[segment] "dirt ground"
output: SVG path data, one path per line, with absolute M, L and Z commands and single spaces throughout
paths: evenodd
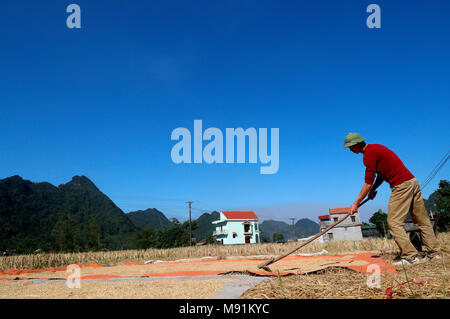
M 51 299 L 55 298 L 60 299 L 81 299 L 102 298 L 113 299 L 120 298 L 139 299 L 143 298 L 156 299 L 210 299 L 219 293 L 225 283 L 238 281 L 234 279 L 222 278 L 224 279 L 211 279 L 182 281 L 176 280 L 128 281 L 82 281 L 79 288 L 68 288 L 65 281 L 53 281 L 37 282 L 32 280 L 22 281 L 10 281 L 0 284 L 0 298 L 5 299 L 26 299 L 30 298 L 35 299 Z

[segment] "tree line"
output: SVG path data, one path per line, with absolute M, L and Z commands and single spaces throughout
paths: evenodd
M 52 232 L 55 242 L 53 249 L 62 252 L 69 252 L 92 251 L 104 250 L 108 247 L 104 244 L 105 240 L 101 238 L 102 234 L 100 226 L 97 220 L 93 217 L 89 222 L 89 226 L 82 230 L 78 221 L 78 216 L 71 214 L 63 214 L 58 220 Z M 161 229 L 157 229 L 151 226 L 147 226 L 135 233 L 132 239 L 130 248 L 139 249 L 146 249 L 150 248 L 165 249 L 179 247 L 189 246 L 190 237 L 189 222 L 187 221 L 182 223 L 173 217 L 171 226 Z M 197 229 L 197 222 L 193 221 L 191 225 L 192 230 Z

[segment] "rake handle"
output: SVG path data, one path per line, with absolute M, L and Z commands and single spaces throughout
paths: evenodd
M 321 232 L 317 234 L 299 246 L 292 250 L 286 253 L 275 258 L 270 259 L 265 262 L 258 265 L 258 268 L 263 268 L 282 259 L 310 243 L 330 230 L 343 221 L 349 216 L 352 214 L 349 212 L 342 218 L 329 226 Z M 357 206 L 360 207 L 364 204 L 370 199 L 368 197 Z

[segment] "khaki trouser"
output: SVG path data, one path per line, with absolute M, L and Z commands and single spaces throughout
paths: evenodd
M 394 240 L 400 249 L 401 253 L 401 258 L 411 260 L 418 256 L 418 252 L 412 244 L 404 228 L 406 215 L 410 212 L 414 223 L 421 231 L 423 243 L 427 249 L 427 253 L 431 256 L 435 255 L 439 253 L 440 248 L 433 231 L 428 214 L 425 207 L 420 187 L 415 177 L 413 179 L 406 181 L 399 185 L 392 187 L 392 192 L 389 202 L 387 222 L 391 234 Z

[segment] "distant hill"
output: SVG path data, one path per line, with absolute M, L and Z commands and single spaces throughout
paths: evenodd
M 261 236 L 261 238 L 265 237 L 270 241 L 272 241 L 273 235 L 275 233 L 282 233 L 285 239 L 293 237 L 292 236 L 292 226 L 289 226 L 287 223 L 279 221 L 270 220 L 266 220 L 259 224 L 260 228 Z M 291 235 L 288 234 L 290 231 Z
M 126 214 L 98 189 L 94 183 L 85 176 L 74 176 L 68 183 L 55 186 L 47 182 L 34 183 L 17 175 L 0 180 L 0 251 L 9 250 L 15 250 L 19 253 L 26 253 L 31 252 L 39 248 L 44 251 L 75 251 L 104 249 L 113 250 L 134 248 L 134 242 L 139 234 L 142 241 L 148 240 L 142 231 L 145 226 L 151 226 L 157 230 L 176 231 L 176 224 L 168 219 L 162 212 L 155 208 L 131 212 Z M 216 211 L 210 213 L 204 213 L 195 221 L 197 228 L 193 228 L 193 236 L 197 241 L 212 236 L 215 226 L 211 223 L 220 218 L 220 213 Z M 283 234 L 285 239 L 292 239 L 292 226 L 284 222 L 269 220 L 260 223 L 261 234 L 271 240 L 274 232 L 279 232 Z M 299 219 L 295 225 L 295 234 L 297 238 L 313 235 L 319 231 L 318 224 L 308 219 Z
M 319 224 L 310 220 L 310 219 L 305 218 L 303 219 L 299 219 L 295 224 L 295 233 L 297 238 L 301 238 L 308 237 L 312 235 L 317 234 L 320 230 Z
M 197 228 L 193 231 L 193 235 L 197 240 L 198 241 L 205 238 L 212 236 L 212 234 L 215 229 L 215 225 L 212 224 L 212 221 L 218 220 L 220 217 L 220 213 L 214 210 L 211 214 L 207 213 L 202 214 L 196 221 L 197 221 Z
M 274 233 L 282 233 L 286 240 L 294 238 L 293 233 L 292 227 L 293 226 L 281 221 L 266 220 L 260 223 L 261 236 L 265 237 L 271 241 Z M 319 225 L 316 223 L 308 219 L 299 219 L 294 225 L 295 232 L 296 238 L 301 238 L 310 236 L 315 234 L 319 232 Z
M 432 212 L 436 213 L 437 208 L 436 207 L 436 201 L 440 200 L 442 197 L 438 192 L 436 189 L 428 198 L 429 199 L 424 199 L 425 206 L 428 212 L 434 211 Z
M 151 226 L 156 229 L 162 229 L 167 227 L 172 224 L 166 216 L 161 212 L 155 208 L 149 208 L 149 209 L 130 212 L 127 215 L 129 218 L 137 228 L 142 229 L 147 226 Z
M 133 235 L 137 229 L 123 211 L 119 208 L 105 195 L 85 176 L 74 176 L 70 182 L 56 187 L 49 183 L 33 183 L 16 175 L 11 177 L 0 180 L 0 250 L 15 249 L 19 252 L 33 251 L 38 248 L 49 250 L 78 250 L 94 248 L 121 249 L 130 247 Z
M 149 209 L 142 211 L 142 210 L 131 212 L 127 214 L 130 219 L 137 228 L 142 229 L 146 226 L 150 226 L 156 229 L 164 229 L 174 224 L 164 215 L 164 213 L 154 208 Z M 198 219 L 194 219 L 191 221 L 196 223 L 197 228 L 193 229 L 192 233 L 194 238 L 198 241 L 207 237 L 211 237 L 215 227 L 211 222 L 220 218 L 220 213 L 214 210 L 211 214 L 207 213 L 202 214 Z

